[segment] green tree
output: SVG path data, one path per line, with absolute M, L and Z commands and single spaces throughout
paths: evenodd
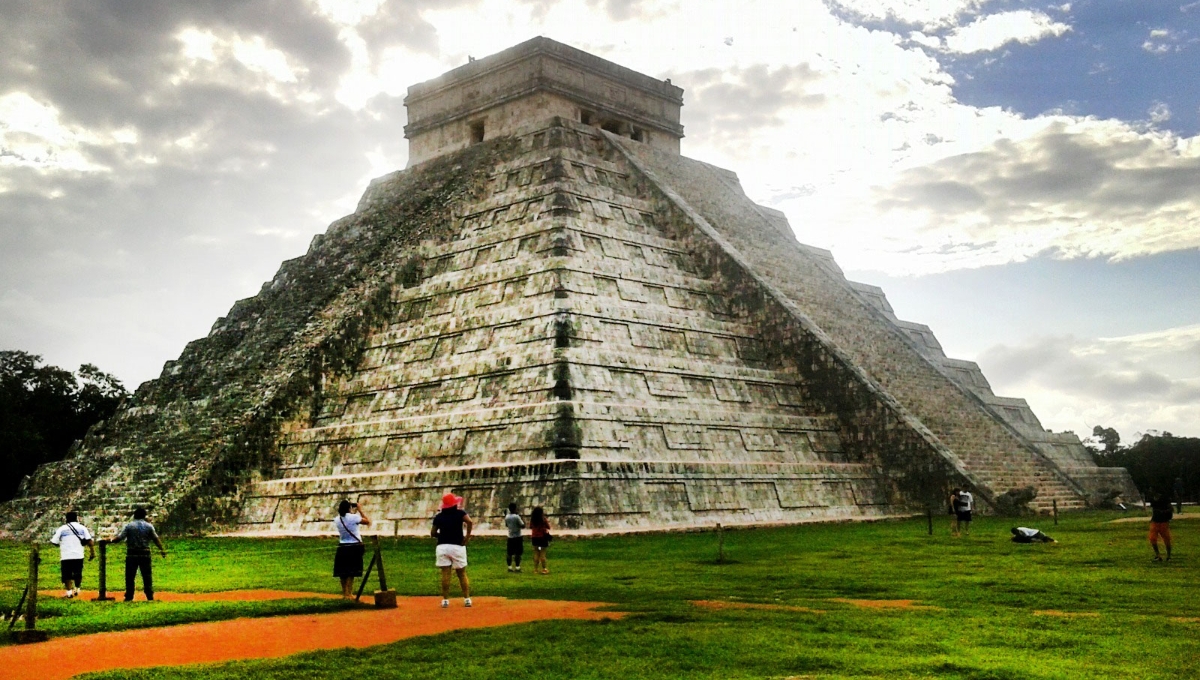
M 43 464 L 64 459 L 74 441 L 82 438 L 93 424 L 111 416 L 128 393 L 119 380 L 90 364 L 84 364 L 76 374 L 55 366 L 42 364 L 42 357 L 22 351 L 0 351 L 0 501 L 14 497 L 22 479 Z
M 1200 500 L 1200 438 L 1176 437 L 1169 432 L 1152 432 L 1145 434 L 1132 446 L 1119 447 L 1119 437 L 1113 429 L 1096 426 L 1092 435 L 1106 446 L 1103 450 L 1091 447 L 1097 464 L 1106 467 L 1123 467 L 1127 469 L 1141 492 L 1148 497 L 1159 491 L 1173 497 L 1176 493 L 1176 480 L 1181 480 L 1182 497 L 1174 500 L 1189 501 Z M 1102 433 L 1112 433 L 1104 439 Z

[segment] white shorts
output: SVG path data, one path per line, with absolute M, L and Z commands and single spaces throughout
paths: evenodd
M 467 554 L 465 546 L 449 544 L 439 544 L 436 548 L 436 558 L 435 565 L 438 567 L 452 567 L 456 569 L 462 569 L 467 567 Z

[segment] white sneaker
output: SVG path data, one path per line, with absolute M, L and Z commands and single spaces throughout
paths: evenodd
M 511 565 L 509 565 L 507 569 L 509 573 L 510 572 L 514 572 L 516 568 Z
M 468 598 L 464 598 L 464 607 L 472 607 L 472 602 L 471 598 L 467 597 Z
M 69 590 L 66 590 L 63 595 L 64 599 L 69 599 L 73 597 L 74 595 L 73 591 Z
M 519 565 L 514 568 L 515 573 L 516 572 L 521 572 L 521 568 Z
M 449 606 L 449 600 L 444 598 L 441 602 L 441 607 L 444 608 L 448 608 Z

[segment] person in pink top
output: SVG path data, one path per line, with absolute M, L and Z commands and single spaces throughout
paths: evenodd
M 547 563 L 547 550 L 552 537 L 550 533 L 551 526 L 542 507 L 534 507 L 530 517 L 531 543 L 534 549 L 534 573 L 549 574 Z

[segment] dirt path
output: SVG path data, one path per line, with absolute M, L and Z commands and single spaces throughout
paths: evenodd
M 239 590 L 204 593 L 181 593 L 160 591 L 154 594 L 156 601 L 171 602 L 247 601 L 260 601 L 309 598 L 332 599 L 340 598 L 338 594 L 261 589 L 257 590 Z M 62 598 L 62 590 L 39 590 L 39 597 Z M 97 596 L 98 591 L 81 591 L 78 598 L 85 601 L 90 601 Z M 123 598 L 124 591 L 109 591 L 108 595 L 119 601 Z M 139 591 L 135 595 L 135 601 L 145 601 L 145 594 Z M 362 599 L 370 604 L 374 599 L 365 593 Z
M 0 647 L 0 680 L 62 680 L 84 672 L 126 668 L 220 662 L 245 659 L 281 657 L 307 651 L 345 647 L 364 647 L 389 643 L 409 637 L 435 634 L 451 630 L 496 626 L 550 619 L 587 619 L 620 618 L 621 613 L 596 611 L 603 603 L 535 600 L 512 600 L 496 597 L 476 597 L 472 608 L 463 608 L 461 599 L 453 600 L 450 609 L 440 609 L 438 597 L 401 598 L 397 609 L 384 610 L 367 609 L 329 614 L 252 618 L 58 638 L 42 644 Z M 345 632 L 356 631 L 354 640 L 348 640 Z

